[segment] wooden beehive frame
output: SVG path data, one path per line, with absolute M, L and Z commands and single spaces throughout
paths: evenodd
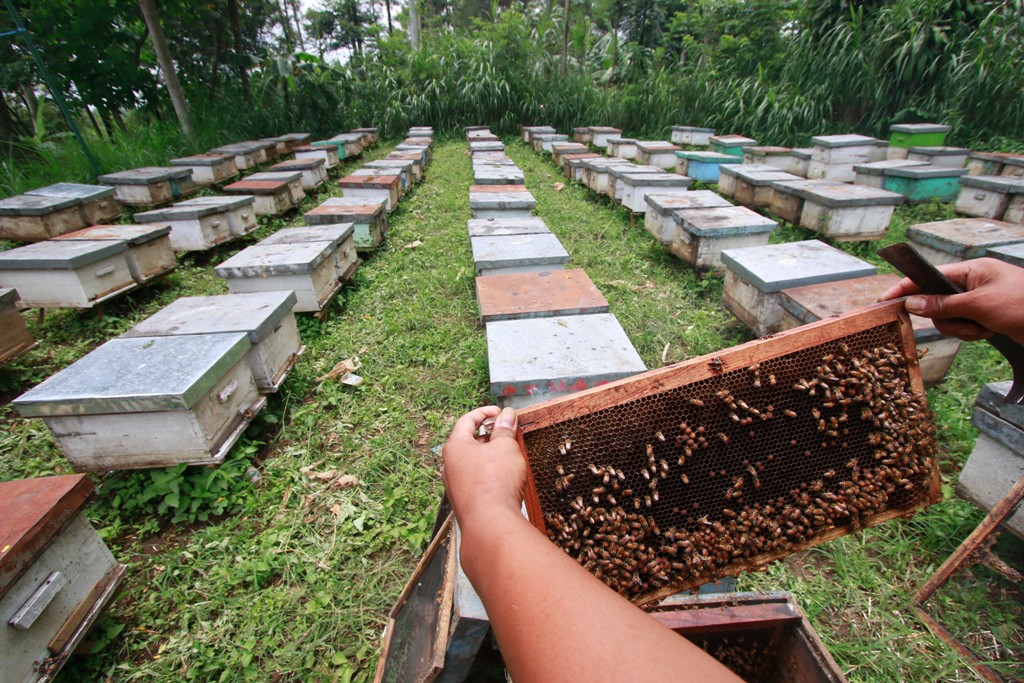
M 683 388 L 739 370 L 749 368 L 826 344 L 834 344 L 859 333 L 870 333 L 875 329 L 895 329 L 900 349 L 905 356 L 909 388 L 923 403 L 924 389 L 917 361 L 912 327 L 900 301 L 872 306 L 850 314 L 813 323 L 791 331 L 753 341 L 727 350 L 550 401 L 519 411 L 520 447 L 531 466 L 528 472 L 526 507 L 531 522 L 544 533 L 548 532 L 533 465 L 526 443 L 531 433 L 606 410 Z M 816 531 L 798 546 L 732 561 L 712 578 L 736 575 L 743 571 L 755 569 L 790 554 L 848 534 L 851 530 L 848 525 Z M 861 525 L 872 526 L 894 518 L 912 514 L 918 507 L 936 502 L 941 498 L 939 474 L 931 461 L 931 467 L 916 494 L 919 498 L 909 507 L 890 508 L 872 513 Z M 700 584 L 696 581 L 691 583 L 683 582 L 631 598 L 638 603 L 644 604 Z

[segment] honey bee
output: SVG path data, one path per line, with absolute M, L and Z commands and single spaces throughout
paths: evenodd
M 690 404 L 696 407 L 701 408 L 705 407 L 705 403 L 702 400 L 693 398 L 695 399 L 690 399 Z

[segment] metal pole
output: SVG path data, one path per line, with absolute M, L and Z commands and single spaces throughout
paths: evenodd
M 66 121 L 81 147 L 94 176 L 98 176 L 101 172 L 100 167 L 84 139 L 79 129 L 73 119 L 60 91 L 55 87 L 53 79 L 38 51 L 30 34 L 25 27 L 11 0 L 4 0 L 4 4 L 17 29 L 11 33 L 18 33 L 24 36 L 27 46 L 39 69 L 41 75 L 55 102 L 62 113 Z

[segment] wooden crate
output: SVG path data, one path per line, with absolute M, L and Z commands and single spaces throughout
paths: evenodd
M 25 418 L 42 417 L 75 471 L 100 471 L 174 466 L 182 463 L 208 465 L 220 463 L 263 404 L 244 356 L 251 345 L 244 333 L 112 339 L 12 402 Z
M 121 215 L 120 205 L 114 197 L 114 189 L 101 185 L 90 185 L 75 183 L 58 183 L 29 191 L 24 194 L 60 198 L 67 198 L 77 200 L 86 225 L 95 225 L 119 220 Z
M 21 308 L 68 308 L 87 309 L 137 288 L 127 260 L 127 243 L 119 241 L 50 240 L 0 252 L 0 287 L 16 289 L 21 297 L 17 304 Z
M 117 562 L 86 517 L 86 507 L 93 494 L 93 483 L 84 475 L 67 475 L 4 482 L 0 483 L 0 595 L 0 613 L 5 623 L 0 633 L 0 656 L 4 660 L 4 680 L 22 683 L 52 681 L 116 593 L 127 567 Z
M 948 264 L 985 256 L 991 248 L 1024 243 L 1024 225 L 981 218 L 959 218 L 912 225 L 907 229 L 907 238 L 926 260 L 936 265 Z
M 335 249 L 329 242 L 308 242 L 303 243 L 268 245 L 256 245 L 248 247 L 215 267 L 217 275 L 226 280 L 229 290 L 233 293 L 280 291 L 294 291 L 298 299 L 294 309 L 297 312 L 320 312 L 327 306 L 340 289 L 341 285 L 335 272 Z
M 251 345 L 244 355 L 260 394 L 274 393 L 278 390 L 304 350 L 299 334 L 293 310 L 297 300 L 294 292 L 284 291 L 189 297 L 181 297 L 123 334 L 122 338 L 157 337 L 245 332 Z
M 333 259 L 336 276 L 342 282 L 348 282 L 356 270 L 359 263 L 355 241 L 354 223 L 339 223 L 281 229 L 257 243 L 263 245 L 292 244 L 310 242 L 328 242 L 333 250 Z
M 101 184 L 114 186 L 114 195 L 118 202 L 127 206 L 139 206 L 144 207 L 159 206 L 183 199 L 195 193 L 196 185 L 192 178 L 191 167 L 144 167 L 100 176 L 98 180 Z
M 682 145 L 694 147 L 706 147 L 711 144 L 710 140 L 711 136 L 715 134 L 715 130 L 710 128 L 683 126 L 671 126 L 671 142 Z
M 191 169 L 193 181 L 197 184 L 202 186 L 218 184 L 227 182 L 239 175 L 239 171 L 236 164 L 234 156 L 225 154 L 199 154 L 170 160 L 169 165 L 173 167 L 185 167 Z
M 127 245 L 126 258 L 130 272 L 136 283 L 143 285 L 176 269 L 177 263 L 170 238 L 171 226 L 147 225 L 104 225 L 100 224 L 63 235 L 55 239 L 62 240 L 67 239 L 122 242 Z
M 354 242 L 357 250 L 365 252 L 374 250 L 383 240 L 388 231 L 387 214 L 383 200 L 373 202 L 357 199 L 341 197 L 327 199 L 317 207 L 303 215 L 307 225 L 323 225 L 345 223 L 352 223 L 354 227 Z
M 22 242 L 33 242 L 42 241 L 84 227 L 88 224 L 76 200 L 72 198 L 31 195 L 17 195 L 0 200 L 0 239 Z
M 935 434 L 918 369 L 911 326 L 900 302 L 890 302 L 537 405 L 519 412 L 520 445 L 529 465 L 525 507 L 533 524 L 595 575 L 638 604 L 648 604 L 711 579 L 753 570 L 783 557 L 897 517 L 905 517 L 941 499 Z M 874 455 L 879 449 L 899 453 L 883 462 Z M 906 402 L 907 410 L 892 409 L 897 398 Z
M 1014 222 L 1022 222 L 1018 217 L 1024 196 L 1024 177 L 1019 178 L 1010 176 L 973 176 L 969 175 L 960 177 L 961 190 L 956 202 L 956 212 L 966 215 L 987 218 L 1002 219 Z
M 901 279 L 898 274 L 884 274 L 802 286 L 782 290 L 781 295 L 782 316 L 780 329 L 786 330 L 856 310 L 874 304 L 880 295 Z M 954 337 L 946 337 L 939 333 L 931 319 L 910 315 L 916 347 L 925 354 L 919 361 L 921 375 L 925 386 L 935 386 L 943 380 L 960 347 L 960 340 Z
M 744 207 L 728 206 L 690 209 L 677 212 L 674 217 L 675 230 L 669 249 L 676 256 L 696 270 L 718 272 L 725 270 L 720 256 L 723 250 L 767 245 L 777 226 L 776 222 Z
M 284 172 L 288 173 L 297 172 L 301 173 L 301 189 L 312 192 L 317 190 L 327 183 L 327 171 L 324 159 L 317 158 L 311 159 L 296 159 L 280 162 L 270 167 L 271 172 Z
M 733 205 L 714 192 L 707 190 L 701 190 L 676 194 L 649 193 L 644 197 L 648 207 L 644 220 L 644 228 L 663 245 L 670 245 L 675 238 L 677 228 L 676 215 L 680 210 L 703 208 L 728 207 Z
M 238 196 L 239 195 L 252 196 L 254 200 L 253 208 L 257 216 L 279 216 L 295 208 L 290 182 L 282 180 L 252 180 L 248 178 L 225 186 L 221 189 L 225 194 Z
M 0 338 L 0 366 L 24 354 L 38 345 L 28 328 L 16 305 L 19 298 L 18 292 L 10 288 L 0 288 L 0 329 L 4 329 L 4 334 Z

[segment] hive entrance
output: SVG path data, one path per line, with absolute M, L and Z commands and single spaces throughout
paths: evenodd
M 628 397 L 587 413 L 587 403 L 601 400 L 599 393 L 587 393 L 537 413 L 523 411 L 524 441 L 532 476 L 528 506 L 533 522 L 575 559 L 623 595 L 641 603 L 759 565 L 823 541 L 907 512 L 937 500 L 934 428 L 923 397 L 916 361 L 907 362 L 905 352 L 915 353 L 905 320 L 891 318 L 846 334 L 856 316 L 830 321 L 739 347 L 714 358 L 703 358 L 608 386 L 607 393 Z M 672 373 L 694 377 L 693 381 L 670 379 Z

